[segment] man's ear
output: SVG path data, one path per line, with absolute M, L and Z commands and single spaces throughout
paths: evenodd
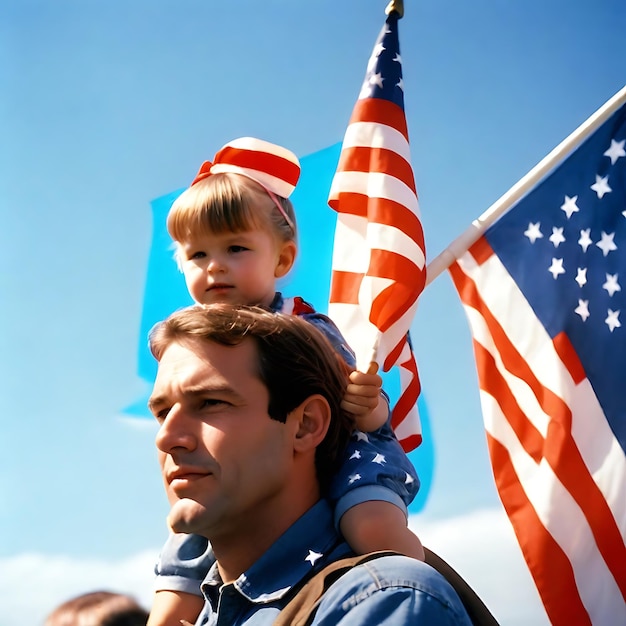
M 286 275 L 290 271 L 294 264 L 296 256 L 297 250 L 295 242 L 291 240 L 282 243 L 277 260 L 275 271 L 275 277 L 280 278 Z
M 331 417 L 331 412 L 330 407 L 326 399 L 322 395 L 316 394 L 309 397 L 294 410 L 299 420 L 297 431 L 294 440 L 294 449 L 301 452 L 316 448 L 323 440 L 328 430 Z

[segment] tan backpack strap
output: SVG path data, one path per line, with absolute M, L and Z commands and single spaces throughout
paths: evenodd
M 324 594 L 330 586 L 344 574 L 355 566 L 379 557 L 399 554 L 391 551 L 380 551 L 357 556 L 345 558 L 331 563 L 314 574 L 295 590 L 295 594 L 282 610 L 274 622 L 272 626 L 304 626 L 309 623 Z

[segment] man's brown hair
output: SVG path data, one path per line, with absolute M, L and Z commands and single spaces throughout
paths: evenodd
M 149 341 L 152 354 L 159 361 L 167 347 L 174 343 L 188 345 L 190 341 L 203 340 L 228 346 L 237 345 L 247 338 L 253 339 L 257 347 L 259 378 L 267 388 L 269 396 L 268 412 L 271 418 L 284 423 L 288 414 L 311 395 L 319 394 L 327 400 L 331 411 L 331 419 L 327 434 L 316 450 L 316 470 L 322 492 L 326 490 L 332 476 L 336 473 L 354 426 L 354 419 L 340 407 L 349 380 L 347 367 L 323 334 L 311 324 L 296 316 L 274 313 L 259 307 L 222 304 L 197 305 L 175 312 L 151 331 Z

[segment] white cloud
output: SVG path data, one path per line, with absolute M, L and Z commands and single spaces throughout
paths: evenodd
M 505 513 L 498 508 L 473 512 L 459 517 L 433 521 L 423 514 L 411 516 L 410 525 L 426 546 L 433 550 L 459 572 L 485 602 L 502 626 L 540 626 L 549 624 Z M 147 609 L 151 604 L 153 579 L 152 572 L 158 549 L 133 555 L 124 560 L 112 561 L 37 554 L 26 554 L 0 559 L 0 610 L 2 617 L 2 626 L 21 626 L 25 624 L 42 624 L 47 614 L 61 602 L 80 593 L 102 589 L 128 593 L 136 597 Z
M 410 526 L 426 546 L 448 562 L 472 587 L 502 626 L 540 626 L 550 624 L 548 620 L 514 534 L 512 527 L 503 509 L 487 509 L 472 512 L 458 517 L 439 520 L 433 520 L 421 515 L 410 516 Z
M 113 561 L 71 558 L 72 557 L 29 553 L 0 559 L 0 613 L 2 626 L 16 626 L 42 624 L 48 614 L 59 604 L 76 595 L 97 590 L 116 591 L 131 594 L 148 609 L 152 600 L 153 568 L 159 550 L 139 553 L 123 560 Z

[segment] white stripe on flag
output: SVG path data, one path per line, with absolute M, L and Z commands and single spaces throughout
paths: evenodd
M 408 162 L 411 160 L 409 144 L 403 134 L 392 127 L 385 124 L 373 122 L 354 122 L 349 125 L 346 131 L 343 143 L 343 148 L 363 147 L 389 150 L 398 154 Z
M 470 253 L 466 253 L 456 265 L 474 281 L 480 298 L 488 311 L 494 316 L 515 348 L 522 354 L 538 380 L 565 401 L 572 414 L 571 432 L 587 470 L 604 497 L 623 536 L 626 517 L 626 459 L 606 420 L 588 380 L 576 384 L 558 354 L 553 343 L 521 292 L 496 255 L 492 255 L 478 267 Z M 538 463 L 524 448 L 496 398 L 482 389 L 481 400 L 487 432 L 507 450 L 516 473 L 516 477 L 542 523 L 566 555 L 572 567 L 579 595 L 594 624 L 626 623 L 626 604 L 614 577 L 601 554 L 584 512 L 554 472 L 545 457 Z M 545 413 L 526 382 L 507 370 L 483 315 L 470 304 L 464 303 L 474 340 L 494 357 L 495 365 L 523 413 L 537 428 L 543 437 L 547 435 L 550 417 Z M 498 468 L 494 462 L 494 474 L 498 475 Z
M 411 188 L 397 178 L 384 173 L 372 172 L 345 171 L 335 173 L 330 192 L 330 197 L 347 190 L 351 192 L 374 198 L 381 198 L 394 201 L 408 208 L 416 215 L 420 216 L 417 197 Z

